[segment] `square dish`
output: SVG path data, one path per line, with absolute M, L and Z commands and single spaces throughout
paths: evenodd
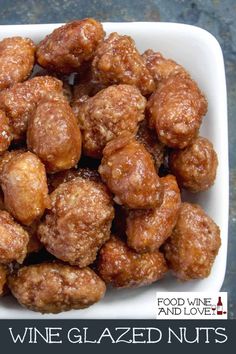
M 225 273 L 227 253 L 228 209 L 228 149 L 226 89 L 223 56 L 221 49 L 217 41 L 211 34 L 204 30 L 193 26 L 171 23 L 105 23 L 104 28 L 107 33 L 116 31 L 121 34 L 127 34 L 134 38 L 138 49 L 142 52 L 149 48 L 162 52 L 164 56 L 174 59 L 186 68 L 207 97 L 209 105 L 207 115 L 204 119 L 201 129 L 201 134 L 212 141 L 219 157 L 219 164 L 217 178 L 214 185 L 209 191 L 192 196 L 186 195 L 187 199 L 200 204 L 219 226 L 221 230 L 222 245 L 209 277 L 203 280 L 193 281 L 186 283 L 181 283 L 170 277 L 164 279 L 145 288 L 124 290 L 109 290 L 102 302 L 84 310 L 67 312 L 56 315 L 43 315 L 31 312 L 18 306 L 16 302 L 6 297 L 0 303 L 0 318 L 72 318 L 77 319 L 94 318 L 98 319 L 105 318 L 155 318 L 155 302 L 156 292 L 165 291 L 165 292 L 178 291 L 200 292 L 209 291 L 214 292 L 219 291 L 223 282 Z M 37 25 L 0 26 L 0 39 L 17 35 L 32 38 L 36 43 L 61 24 L 44 24 Z

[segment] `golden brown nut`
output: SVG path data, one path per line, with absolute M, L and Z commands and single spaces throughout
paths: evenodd
M 29 241 L 29 235 L 20 225 L 16 223 L 8 212 L 4 211 L 0 211 L 0 263 L 5 264 L 12 263 L 10 262 L 17 261 L 18 263 L 22 263 L 26 256 L 27 252 L 27 245 Z
M 61 184 L 51 195 L 52 208 L 47 214 L 45 220 L 38 228 L 38 235 L 41 241 L 45 246 L 47 250 L 59 259 L 81 267 L 91 264 L 95 260 L 97 252 L 104 243 L 110 236 L 110 230 L 111 224 L 114 214 L 111 198 L 106 188 L 103 184 L 78 177 L 72 181 Z
M 127 133 L 122 135 L 108 143 L 103 152 L 103 157 L 102 162 L 99 168 L 99 172 L 103 181 L 107 184 L 109 188 L 115 195 L 114 199 L 116 203 L 134 209 L 143 209 L 156 207 L 162 203 L 162 187 L 158 176 L 155 169 L 153 160 L 151 156 L 144 147 L 144 146 L 135 140 L 133 135 Z
M 170 154 L 169 161 L 170 166 L 171 170 L 176 177 L 178 182 L 180 186 L 193 192 L 203 191 L 207 189 L 212 186 L 215 180 L 218 163 L 217 155 L 215 151 L 211 142 L 207 139 L 202 137 L 198 137 L 193 141 L 191 145 L 182 150 L 175 150 Z
M 175 75 L 179 74 L 184 76 L 188 76 L 189 75 L 183 67 L 175 62 L 174 60 L 164 58 L 161 53 L 148 49 L 142 55 L 143 58 L 148 69 L 152 75 L 154 79 L 156 86 L 157 86 L 159 82 L 168 78 Z
M 0 178 L 3 171 L 4 166 L 14 158 L 15 158 L 19 155 L 25 152 L 25 150 L 23 149 L 18 149 L 16 150 L 6 151 L 5 153 L 0 156 Z
M 29 152 L 23 152 L 19 153 L 15 152 L 10 152 L 2 168 L 0 176 L 0 181 L 4 196 L 4 203 L 7 210 L 20 222 L 26 225 L 30 225 L 34 220 L 38 219 L 43 215 L 45 208 L 50 207 L 50 201 L 48 196 L 48 192 L 45 168 L 37 156 Z
M 56 29 L 38 44 L 36 55 L 38 63 L 43 67 L 56 72 L 67 74 L 77 71 L 84 61 L 88 61 L 93 58 L 95 50 L 99 43 L 103 40 L 105 33 L 101 24 L 101 23 L 91 18 L 80 20 L 76 20 L 66 24 Z
M 0 109 L 4 111 L 9 120 L 13 135 L 14 139 L 20 139 L 24 138 L 27 127 L 28 121 L 41 99 L 46 98 L 57 96 L 58 97 L 63 98 L 62 82 L 57 79 L 53 77 L 47 76 L 41 77 L 36 77 L 27 81 L 20 83 L 14 85 L 8 89 L 0 92 Z
M 43 313 L 57 313 L 74 309 L 82 309 L 88 307 L 97 302 L 104 296 L 106 289 L 104 282 L 89 268 L 79 269 L 80 268 L 58 263 L 42 263 L 21 268 L 16 274 L 9 277 L 9 286 L 11 291 L 21 305 L 31 310 Z
M 0 91 L 7 88 L 16 83 L 24 81 L 28 78 L 33 68 L 35 57 L 35 46 L 32 40 L 27 38 L 17 37 L 13 37 L 9 38 L 6 38 L 0 41 Z
M 49 191 L 52 192 L 61 184 L 75 179 L 79 177 L 97 182 L 101 182 L 101 178 L 97 170 L 92 169 L 88 168 L 80 168 L 78 169 L 72 169 L 64 171 L 59 172 L 48 176 L 48 181 Z
M 9 121 L 5 114 L 1 109 L 0 111 L 0 155 L 7 150 L 11 142 L 12 138 L 11 132 L 10 130 Z
M 8 270 L 7 266 L 0 264 L 0 297 L 4 295 L 6 291 L 7 284 L 7 280 Z
M 37 77 L 48 76 L 53 77 L 61 81 L 62 81 L 63 91 L 64 96 L 67 100 L 69 102 L 73 101 L 72 100 L 73 93 L 72 92 L 72 87 L 70 77 L 70 75 L 66 75 L 60 74 L 54 72 L 43 68 L 37 65 L 34 70 L 34 71 L 31 76 L 31 79 Z
M 155 130 L 151 130 L 148 126 L 146 120 L 144 120 L 140 125 L 136 137 L 137 141 L 143 144 L 147 151 L 152 155 L 155 165 L 157 172 L 164 160 L 164 146 L 158 139 Z
M 151 252 L 159 249 L 159 248 L 171 234 L 177 220 L 181 203 L 180 192 L 175 177 L 171 175 L 169 175 L 160 179 L 163 186 L 163 201 L 160 207 L 147 210 L 132 210 L 128 211 L 128 215 L 126 220 L 127 224 L 126 232 L 128 240 L 128 245 L 138 252 Z
M 196 83 L 190 78 L 186 76 L 177 75 L 175 76 L 171 76 L 166 80 L 162 81 L 149 100 L 147 106 L 147 110 L 149 117 L 151 127 L 155 126 L 159 139 L 162 142 L 170 147 L 182 149 L 189 145 L 193 139 L 197 136 L 203 117 L 207 111 L 207 102 L 204 96 L 199 89 Z
M 138 86 L 143 95 L 147 95 L 153 92 L 155 88 L 155 84 L 150 72 L 145 65 L 145 61 L 144 60 L 136 48 L 132 38 L 128 36 L 122 36 L 116 33 L 111 33 L 107 39 L 104 42 L 100 43 L 96 51 L 92 65 L 95 78 L 106 86 L 114 84 L 126 84 Z
M 166 263 L 163 255 L 159 251 L 141 254 L 136 253 L 136 252 L 128 247 L 123 241 L 113 235 L 110 240 L 103 246 L 99 254 L 98 263 L 98 270 L 99 274 L 105 282 L 105 283 L 110 284 L 114 287 L 119 288 L 139 287 L 148 285 L 162 278 L 167 271 Z
M 39 157 L 44 164 L 48 173 L 54 173 L 63 170 L 69 169 L 77 164 L 81 155 L 81 133 L 74 114 L 68 102 L 64 100 L 51 99 L 49 100 L 44 100 L 39 103 L 35 112 L 30 118 L 28 123 L 27 138 L 27 144 L 29 149 Z
M 183 203 L 181 207 L 179 217 L 177 223 L 171 236 L 167 241 L 164 247 L 165 256 L 170 267 L 178 278 L 182 280 L 201 279 L 209 276 L 212 266 L 221 244 L 220 233 L 219 227 L 214 222 L 204 211 L 199 205 L 187 203 Z
M 97 158 L 101 158 L 103 149 L 108 142 L 124 132 L 136 133 L 138 129 L 138 122 L 144 119 L 144 112 L 146 100 L 136 87 L 128 85 L 114 85 L 103 90 L 96 94 L 96 95 L 80 105 L 77 112 L 77 116 L 82 133 L 83 139 L 83 150 L 85 155 Z

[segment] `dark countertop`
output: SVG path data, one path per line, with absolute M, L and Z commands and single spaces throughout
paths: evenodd
M 0 0 L 0 24 L 42 23 L 59 22 L 65 22 L 76 18 L 91 17 L 95 17 L 102 21 L 152 21 L 175 22 L 186 23 L 199 26 L 211 32 L 218 40 L 223 49 L 224 55 L 227 79 L 229 123 L 230 177 L 230 211 L 229 234 L 228 261 L 226 276 L 222 290 L 229 292 L 229 318 L 236 318 L 236 207 L 236 150 L 234 150 L 236 145 L 236 28 L 236 0 L 200 0 L 196 1 L 182 0 L 107 0 L 103 1 L 95 0 L 16 0 Z

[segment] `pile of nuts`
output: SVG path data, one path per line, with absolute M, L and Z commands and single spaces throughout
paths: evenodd
M 7 38 L 0 41 L 0 295 L 11 293 L 21 305 L 31 310 L 46 313 L 52 313 L 88 307 L 103 298 L 108 284 L 116 288 L 140 287 L 158 281 L 170 270 L 181 281 L 208 277 L 221 244 L 219 228 L 200 206 L 181 201 L 181 189 L 195 193 L 206 190 L 213 185 L 218 164 L 217 155 L 210 141 L 198 135 L 203 118 L 207 111 L 207 101 L 197 84 L 182 66 L 150 49 L 140 54 L 132 37 L 112 33 L 106 37 L 102 24 L 93 19 L 84 19 L 71 22 L 54 30 L 37 45 L 31 39 L 19 37 Z

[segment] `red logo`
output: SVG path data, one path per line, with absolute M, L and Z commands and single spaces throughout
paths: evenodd
M 228 313 L 225 311 L 223 311 L 223 304 L 220 296 L 219 295 L 217 305 L 212 305 L 212 315 L 222 315 Z

